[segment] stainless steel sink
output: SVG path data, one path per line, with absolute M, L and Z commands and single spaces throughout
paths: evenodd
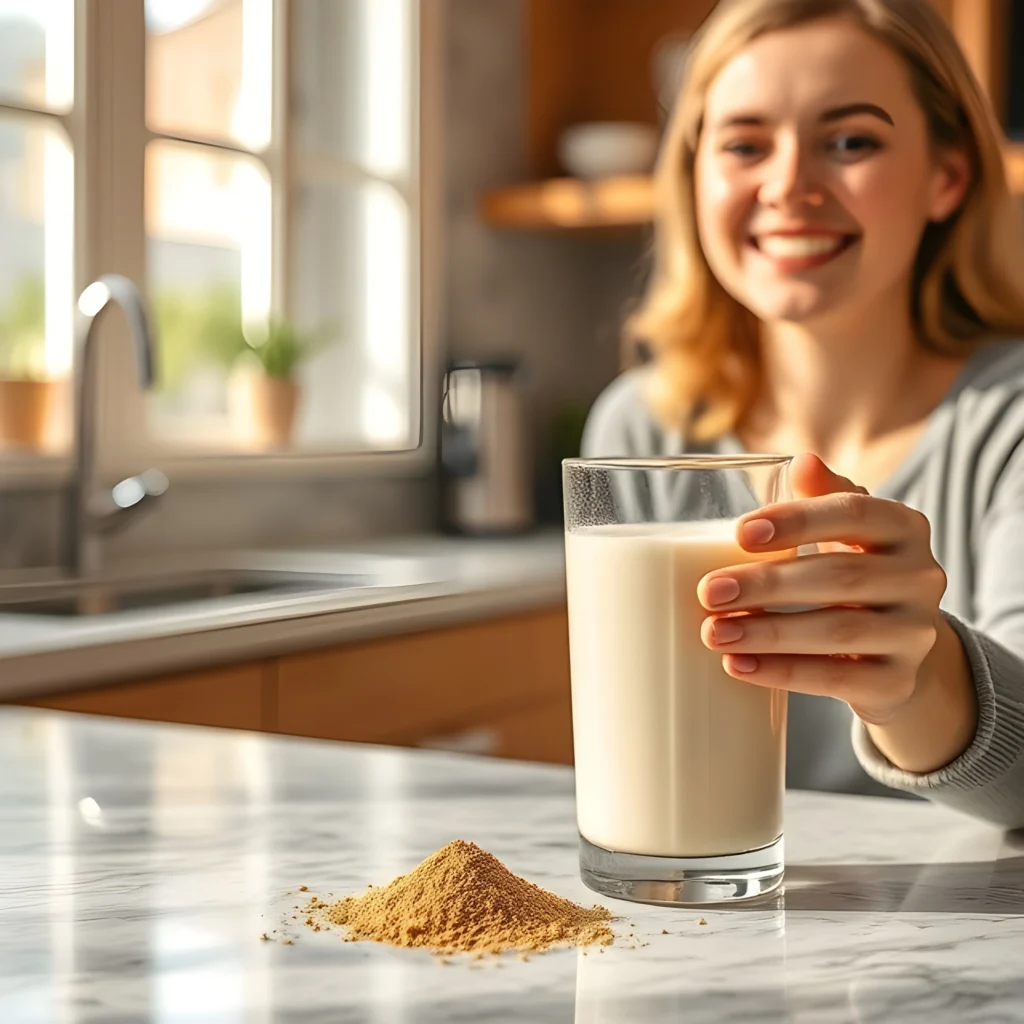
M 169 608 L 219 598 L 242 596 L 266 600 L 377 585 L 376 577 L 368 574 L 344 574 L 235 569 L 176 575 L 157 578 L 21 584 L 0 587 L 0 615 L 15 614 L 63 618 L 100 615 L 133 610 Z

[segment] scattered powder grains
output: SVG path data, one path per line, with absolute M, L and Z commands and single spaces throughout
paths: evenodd
M 546 891 L 510 872 L 500 861 L 471 842 L 456 840 L 434 853 L 407 875 L 400 876 L 385 887 L 372 887 L 363 895 L 328 904 L 314 896 L 306 909 L 310 914 L 347 929 L 350 939 L 370 940 L 405 947 L 419 947 L 441 952 L 497 953 L 513 950 L 524 954 L 562 944 L 611 945 L 610 913 L 600 906 L 588 909 Z

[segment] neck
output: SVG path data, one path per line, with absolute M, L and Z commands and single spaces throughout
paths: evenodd
M 897 301 L 879 301 L 861 317 L 823 323 L 771 323 L 761 327 L 762 382 L 745 423 L 751 435 L 772 438 L 780 448 L 812 451 L 836 466 L 852 461 L 878 439 L 920 423 L 941 400 L 963 362 L 936 355 L 923 348 L 916 338 L 903 292 Z

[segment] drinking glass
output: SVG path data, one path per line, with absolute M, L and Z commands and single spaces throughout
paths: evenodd
M 706 613 L 697 599 L 697 583 L 711 571 L 754 561 L 795 557 L 796 551 L 752 555 L 736 543 L 736 518 L 763 505 L 789 499 L 788 456 L 710 455 L 653 459 L 570 459 L 562 463 L 577 807 L 582 881 L 605 896 L 658 904 L 695 905 L 752 899 L 777 890 L 784 874 L 783 827 L 787 694 L 727 676 L 718 653 L 705 648 L 699 633 Z

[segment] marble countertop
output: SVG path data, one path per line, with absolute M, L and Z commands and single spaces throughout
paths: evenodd
M 375 541 L 328 550 L 238 552 L 207 559 L 201 568 L 247 568 L 342 574 L 369 574 L 382 585 L 293 596 L 237 596 L 198 601 L 185 605 L 74 619 L 0 614 L 0 700 L 11 700 L 53 691 L 278 654 L 340 642 L 440 626 L 473 618 L 513 613 L 564 601 L 564 551 L 561 531 L 547 529 L 511 539 L 474 539 L 429 535 Z M 136 560 L 128 569 L 137 576 L 200 568 L 178 560 L 154 559 L 146 563 Z M 127 567 L 111 566 L 115 576 Z
M 443 966 L 425 953 L 343 941 L 286 922 L 304 894 L 337 895 L 389 880 L 453 838 L 471 839 L 501 858 L 511 869 L 568 898 L 597 902 L 578 879 L 571 770 L 419 752 L 404 752 L 182 727 L 141 725 L 9 708 L 0 712 L 0 1019 L 4 1024 L 154 1022 L 170 1024 L 505 1021 L 623 1024 L 627 1022 L 1004 1022 L 1024 1019 L 1024 840 L 921 802 L 791 793 L 787 805 L 788 872 L 785 895 L 762 907 L 696 912 L 603 901 L 615 914 L 616 943 L 605 953 L 558 950 L 539 956 Z

